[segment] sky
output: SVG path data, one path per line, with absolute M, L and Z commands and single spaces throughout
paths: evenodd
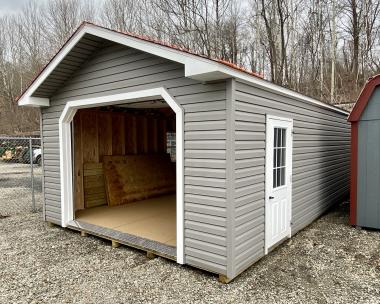
M 7 15 L 9 15 L 20 12 L 25 4 L 29 2 L 31 0 L 0 0 L 0 17 Z M 49 0 L 34 0 L 38 3 L 43 3 Z M 102 3 L 102 0 L 94 0 L 96 4 L 97 2 Z
M 21 10 L 24 4 L 28 2 L 28 0 L 0 0 L 0 16 L 8 15 L 14 13 L 15 13 Z

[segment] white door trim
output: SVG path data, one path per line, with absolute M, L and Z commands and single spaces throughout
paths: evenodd
M 176 239 L 177 263 L 184 264 L 184 115 L 183 110 L 165 88 L 159 87 L 157 88 L 137 91 L 112 95 L 75 100 L 67 102 L 59 120 L 60 163 L 61 191 L 61 215 L 62 227 L 67 227 L 68 223 L 74 219 L 73 188 L 72 174 L 73 170 L 72 155 L 71 127 L 71 123 L 77 110 L 81 108 L 85 108 L 119 104 L 148 100 L 154 98 L 163 98 L 173 110 L 176 114 L 176 189 Z
M 289 153 L 286 154 L 286 165 L 289 170 L 286 170 L 286 177 L 289 183 L 289 188 L 287 193 L 288 207 L 289 220 L 288 237 L 291 238 L 291 229 L 292 207 L 292 171 L 293 141 L 293 119 L 281 117 L 270 115 L 266 115 L 266 147 L 265 158 L 266 156 L 265 165 L 265 244 L 264 248 L 265 250 L 265 254 L 267 254 L 270 247 L 269 242 L 269 231 L 268 227 L 271 224 L 267 208 L 269 201 L 271 186 L 271 182 L 273 174 L 271 169 L 272 167 L 273 158 L 269 156 L 269 152 L 273 149 L 272 145 L 273 143 L 270 139 L 271 137 L 268 126 L 270 126 L 270 121 L 278 121 L 287 122 L 290 129 L 290 136 L 287 136 L 287 141 L 286 146 L 289 147 Z

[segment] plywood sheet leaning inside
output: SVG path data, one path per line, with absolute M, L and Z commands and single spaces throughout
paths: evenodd
M 155 155 L 151 155 L 103 156 L 104 174 L 108 206 L 114 206 L 124 204 L 157 196 L 175 193 L 176 185 L 175 164 L 171 162 L 169 154 Z
M 175 132 L 175 114 L 172 110 L 167 108 L 157 109 L 129 109 L 104 108 L 100 109 L 79 109 L 74 118 L 74 192 L 75 210 L 81 210 L 86 208 L 84 200 L 84 173 L 83 171 L 85 163 L 102 163 L 104 155 L 154 154 L 164 154 L 166 150 L 166 138 L 167 132 Z
M 105 205 L 107 204 L 106 200 L 105 189 L 104 177 L 103 172 L 103 163 L 84 163 L 84 174 L 83 178 L 84 190 L 84 200 L 85 208 L 88 208 Z

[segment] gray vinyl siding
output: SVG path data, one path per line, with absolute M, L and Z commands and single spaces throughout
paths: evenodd
M 294 122 L 293 152 L 292 227 L 293 234 L 312 222 L 333 204 L 347 195 L 349 178 L 349 127 L 345 115 L 322 107 L 273 93 L 233 79 L 209 83 L 203 83 L 184 77 L 184 67 L 180 64 L 123 46 L 112 44 L 87 35 L 39 89 L 33 96 L 50 97 L 50 107 L 42 108 L 42 121 L 45 215 L 45 220 L 61 224 L 61 202 L 58 119 L 68 101 L 160 87 L 165 87 L 184 110 L 184 141 L 185 263 L 203 269 L 233 278 L 264 255 L 264 230 L 265 148 L 266 114 L 292 118 Z
M 237 81 L 235 96 L 235 210 L 236 219 L 233 226 L 235 238 L 234 273 L 238 274 L 264 255 L 264 222 L 265 159 L 266 114 L 293 119 L 293 161 L 292 194 L 292 234 L 296 233 L 316 219 L 332 205 L 348 195 L 349 185 L 350 130 L 346 115 L 315 105 L 270 92 L 239 81 Z
M 185 120 L 184 126 L 185 134 L 184 150 L 185 160 L 185 189 L 185 263 L 220 274 L 226 274 L 227 259 L 226 254 L 226 115 L 226 81 L 209 84 L 205 84 L 184 77 L 184 69 L 182 65 L 129 48 L 115 45 L 105 47 L 91 56 L 51 98 L 50 107 L 42 109 L 43 129 L 45 208 L 46 220 L 60 224 L 61 220 L 60 198 L 59 149 L 58 121 L 67 101 L 159 87 L 164 86 L 183 108 Z M 43 91 L 36 94 L 42 96 Z
M 365 109 L 362 114 L 358 123 L 358 151 L 357 206 L 357 225 L 364 227 L 380 229 L 380 179 L 380 91 L 379 86 L 371 96 Z

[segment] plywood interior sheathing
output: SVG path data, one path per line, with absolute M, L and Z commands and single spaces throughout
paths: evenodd
M 157 196 L 175 193 L 176 189 L 176 179 L 175 164 L 171 162 L 170 154 L 154 155 L 146 155 L 105 156 L 103 156 L 105 182 L 108 205 L 115 206 L 132 202 L 146 199 Z
M 102 163 L 104 155 L 156 154 L 162 154 L 166 153 L 166 133 L 175 131 L 175 114 L 170 108 L 154 109 L 125 109 L 111 107 L 113 108 L 84 109 L 78 110 L 73 120 L 74 150 L 74 194 L 75 210 L 79 210 L 95 206 L 91 203 L 85 204 L 84 165 L 88 163 Z

